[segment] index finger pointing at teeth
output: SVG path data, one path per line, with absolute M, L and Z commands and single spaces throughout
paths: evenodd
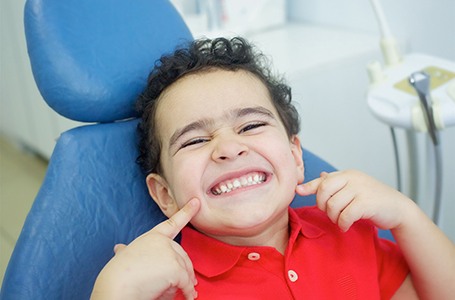
M 183 207 L 167 220 L 159 224 L 152 229 L 153 232 L 157 232 L 162 234 L 172 239 L 174 239 L 178 234 L 191 220 L 196 214 L 199 210 L 200 206 L 200 202 L 197 198 L 193 198 L 183 206 Z

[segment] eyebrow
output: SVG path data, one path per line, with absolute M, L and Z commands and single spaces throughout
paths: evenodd
M 169 147 L 172 148 L 180 137 L 189 132 L 195 130 L 199 130 L 208 128 L 214 124 L 215 120 L 212 118 L 204 118 L 191 123 L 181 128 L 176 130 L 171 137 Z M 225 114 L 225 116 L 236 119 L 249 115 L 257 115 L 265 117 L 272 119 L 275 119 L 274 114 L 269 110 L 260 106 L 255 107 L 249 107 L 237 109 L 232 110 Z

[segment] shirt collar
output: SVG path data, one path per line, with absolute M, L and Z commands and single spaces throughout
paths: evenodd
M 193 264 L 195 270 L 205 276 L 210 277 L 219 275 L 229 270 L 236 264 L 246 247 L 235 246 L 227 244 L 205 235 L 188 226 L 186 226 L 182 231 L 182 235 L 181 244 L 182 246 L 189 256 Z
M 322 229 L 305 220 L 305 218 L 302 218 L 295 210 L 297 209 L 289 208 L 289 222 L 291 230 L 290 231 L 290 239 L 295 239 L 298 235 L 299 232 L 305 237 L 309 239 L 319 238 L 324 232 Z M 302 208 L 296 210 L 298 210 L 303 211 L 309 207 Z
M 182 231 L 182 235 L 181 244 L 191 259 L 195 270 L 206 277 L 213 277 L 222 274 L 226 272 L 236 265 L 243 253 L 259 247 L 234 246 L 227 244 L 215 239 L 202 234 L 189 226 L 186 226 Z M 317 238 L 324 233 L 321 229 L 301 219 L 293 209 L 289 207 L 289 213 L 290 235 L 288 246 L 286 253 L 292 252 L 292 246 L 300 234 L 309 239 Z

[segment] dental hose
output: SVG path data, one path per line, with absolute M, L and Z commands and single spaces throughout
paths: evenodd
M 436 144 L 433 143 L 434 158 L 435 166 L 435 187 L 434 185 L 435 191 L 435 199 L 433 211 L 433 219 L 436 224 L 439 225 L 440 217 L 441 202 L 442 194 L 442 181 L 443 177 L 442 162 L 442 150 L 440 142 Z
M 442 181 L 443 177 L 442 162 L 442 151 L 439 133 L 435 123 L 431 98 L 430 93 L 430 76 L 425 72 L 422 71 L 413 73 L 409 78 L 409 82 L 416 91 L 420 101 L 429 136 L 433 145 L 434 159 L 434 165 L 435 167 L 433 172 L 435 181 L 434 186 L 434 197 L 433 220 L 438 226 L 439 224 L 441 203 L 442 191 Z
M 392 125 L 390 128 L 391 138 L 392 136 L 393 147 L 395 158 L 396 178 L 396 187 L 398 191 L 402 192 L 402 185 L 401 176 L 402 178 L 401 171 L 400 157 L 399 155 L 398 146 L 395 129 Z

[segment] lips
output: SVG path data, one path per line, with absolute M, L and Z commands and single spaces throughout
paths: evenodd
M 266 181 L 267 177 L 266 173 L 262 172 L 251 172 L 241 176 L 225 180 L 217 184 L 210 189 L 210 192 L 214 195 L 219 195 L 226 194 L 238 189 L 247 187 L 264 183 Z

